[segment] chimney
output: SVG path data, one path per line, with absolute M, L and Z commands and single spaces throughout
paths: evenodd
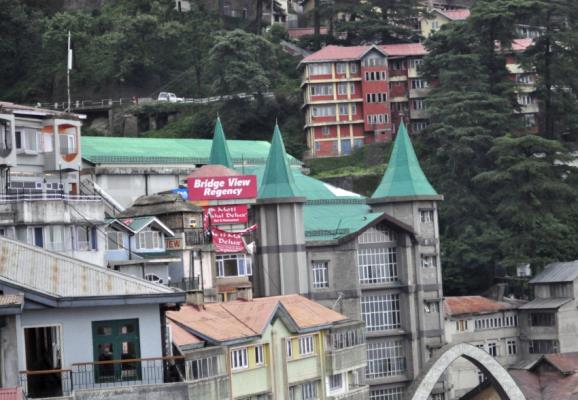
M 252 301 L 253 297 L 253 292 L 252 287 L 240 287 L 238 288 L 237 289 L 237 299 L 240 300 L 248 301 Z
M 200 290 L 194 290 L 192 291 L 187 291 L 186 294 L 186 303 L 190 305 L 199 306 L 203 306 L 204 304 L 204 296 L 202 291 Z

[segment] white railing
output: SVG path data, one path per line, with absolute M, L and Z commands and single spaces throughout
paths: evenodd
M 95 195 L 74 195 L 59 193 L 21 193 L 17 194 L 0 195 L 0 203 L 10 203 L 24 201 L 42 201 L 59 200 L 81 202 L 95 202 L 102 201 L 102 197 Z

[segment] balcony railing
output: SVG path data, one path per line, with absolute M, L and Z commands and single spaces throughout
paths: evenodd
M 41 201 L 60 200 L 80 202 L 95 202 L 102 201 L 102 198 L 100 196 L 92 195 L 73 195 L 61 193 L 19 193 L 15 194 L 8 194 L 0 195 L 0 203 L 13 203 L 23 201 Z
M 178 288 L 184 291 L 189 291 L 198 290 L 199 288 L 199 277 L 195 277 L 191 278 L 184 278 L 180 281 L 174 282 L 170 282 L 168 286 Z
M 71 369 L 48 370 L 42 371 L 20 371 L 20 385 L 27 398 L 43 398 L 69 396 L 73 390 L 84 389 L 105 389 L 113 387 L 156 384 L 179 382 L 185 381 L 184 357 L 177 356 L 173 357 L 167 357 L 136 359 L 102 361 L 73 364 Z
M 196 229 L 194 230 L 185 232 L 185 245 L 190 246 L 210 244 L 211 242 L 210 238 L 206 235 L 204 229 Z

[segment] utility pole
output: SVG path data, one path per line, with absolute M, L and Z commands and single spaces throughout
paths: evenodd
M 67 59 L 67 110 L 65 111 L 70 112 L 71 110 L 71 104 L 70 83 L 70 72 L 72 68 L 73 56 L 71 45 L 71 33 L 72 32 L 68 31 L 68 36 Z

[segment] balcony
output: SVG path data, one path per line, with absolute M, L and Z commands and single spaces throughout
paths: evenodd
M 328 397 L 329 400 L 369 400 L 369 386 L 364 385 L 362 386 L 350 386 L 348 392 L 339 395 L 333 396 Z
M 192 229 L 194 230 L 185 231 L 185 247 L 193 246 L 206 245 L 211 244 L 211 240 L 209 236 L 205 234 L 204 229 Z
M 326 354 L 326 367 L 333 373 L 339 373 L 339 372 L 353 369 L 364 368 L 367 363 L 367 344 L 361 344 L 355 346 L 347 347 L 340 349 L 330 349 Z
M 412 98 L 423 98 L 428 96 L 431 89 L 429 88 L 420 88 L 418 89 L 410 89 L 409 93 L 409 97 Z
M 112 388 L 147 385 L 161 385 L 165 383 L 185 382 L 184 357 L 171 357 L 102 361 L 73 364 L 71 369 L 66 369 L 35 371 L 21 371 L 19 383 L 26 398 L 45 398 L 69 396 L 76 390 L 94 390 L 105 391 Z

